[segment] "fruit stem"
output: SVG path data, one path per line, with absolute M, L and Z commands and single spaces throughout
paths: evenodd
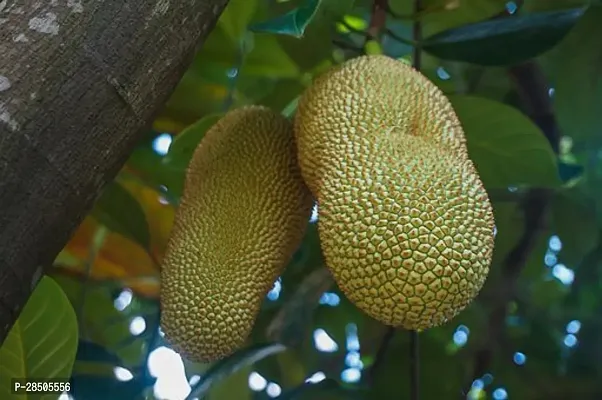
M 386 24 L 387 11 L 388 7 L 388 0 L 373 0 L 373 5 L 369 25 L 367 30 L 368 36 L 374 40 L 380 41 L 380 37 L 384 28 Z
M 412 63 L 414 67 L 419 72 L 421 68 L 421 52 L 422 32 L 420 20 L 416 19 L 413 25 L 413 38 L 414 45 L 412 59 Z M 418 16 L 422 9 L 422 0 L 414 0 L 414 14 Z
M 373 383 L 374 379 L 379 368 L 383 361 L 388 349 L 390 343 L 395 333 L 395 327 L 388 327 L 382 339 L 379 347 L 377 351 L 375 356 L 373 365 L 372 365 L 370 373 L 371 377 L 371 383 Z
M 420 396 L 420 371 L 419 338 L 419 332 L 412 330 L 410 333 L 410 400 L 419 400 Z

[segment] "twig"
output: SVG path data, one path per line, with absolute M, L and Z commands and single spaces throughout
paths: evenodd
M 388 29 L 388 28 L 384 30 L 385 34 L 386 35 L 390 37 L 394 40 L 407 45 L 412 46 L 416 46 L 416 42 L 398 35 L 390 29 Z
M 506 317 L 508 309 L 508 303 L 515 297 L 517 281 L 527 262 L 529 255 L 535 246 L 540 235 L 545 228 L 547 210 L 552 190 L 538 188 L 529 190 L 522 204 L 524 217 L 524 231 L 519 241 L 502 262 L 502 277 L 495 292 L 500 294 L 493 302 L 492 309 L 488 322 L 488 339 L 476 352 L 474 356 L 474 363 L 471 380 L 465 384 L 465 388 L 470 388 L 471 383 L 486 373 L 489 369 L 493 361 L 494 347 L 504 339 Z M 547 84 L 539 67 L 534 61 L 510 67 L 507 71 L 516 87 L 522 102 L 524 111 L 541 130 L 556 153 L 559 145 L 559 131 L 549 98 Z
M 382 32 L 385 27 L 387 14 L 388 4 L 388 0 L 373 0 L 373 4 L 371 16 L 369 24 L 367 31 L 368 35 L 367 40 L 379 40 Z
M 559 128 L 557 124 L 549 94 L 549 86 L 544 74 L 539 65 L 534 62 L 528 62 L 510 67 L 507 72 L 517 88 L 518 93 L 523 104 L 524 110 L 532 120 L 541 130 L 552 147 L 555 153 L 558 153 L 560 137 Z
M 371 386 L 374 382 L 381 365 L 382 365 L 387 352 L 387 350 L 394 335 L 395 331 L 395 327 L 387 327 L 380 344 L 378 348 L 375 356 L 374 361 L 368 373 L 368 381 Z
M 398 14 L 392 10 L 390 6 L 387 4 L 386 12 L 392 17 L 396 19 L 403 20 L 414 21 L 418 21 L 428 14 L 430 13 L 444 11 L 445 9 L 445 3 L 441 4 L 437 4 L 429 7 L 424 7 L 417 13 L 413 13 L 408 15 L 406 14 Z
M 339 23 L 345 27 L 349 31 L 356 34 L 363 36 L 365 39 L 365 41 L 378 39 L 373 34 L 376 30 L 379 35 L 382 31 L 387 36 L 391 37 L 394 40 L 407 45 L 414 46 L 415 42 L 411 39 L 405 38 L 397 34 L 383 24 L 382 26 L 375 25 L 375 26 L 370 25 L 367 31 L 362 30 L 356 28 L 352 26 L 344 20 L 340 20 Z M 384 22 L 379 20 L 372 18 L 370 23 Z
M 332 44 L 342 50 L 347 50 L 355 52 L 359 54 L 363 54 L 363 49 L 351 43 L 348 43 L 342 40 L 334 39 L 333 38 L 332 43 Z
M 416 70 L 420 71 L 421 67 L 421 53 L 422 31 L 421 22 L 417 19 L 413 25 L 413 40 L 414 44 L 412 62 L 413 65 Z M 416 15 L 420 13 L 422 9 L 422 0 L 414 0 L 414 14 Z
M 410 400 L 418 400 L 420 397 L 420 365 L 419 342 L 419 332 L 415 331 L 410 331 L 410 375 L 411 379 L 410 384 Z
M 312 317 L 314 311 L 317 306 L 322 295 L 325 292 L 333 285 L 334 281 L 332 276 L 327 268 L 323 267 L 319 267 L 304 278 L 297 288 L 296 292 L 274 317 L 266 330 L 266 337 L 270 340 L 277 341 L 289 347 L 294 347 L 299 345 L 304 339 L 303 328 Z

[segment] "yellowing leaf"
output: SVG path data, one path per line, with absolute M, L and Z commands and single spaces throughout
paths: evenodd
M 173 207 L 167 204 L 156 191 L 135 181 L 122 179 L 121 182 L 139 202 L 146 216 L 149 225 L 151 250 L 154 259 L 158 261 L 162 259 L 173 222 L 175 211 Z
M 59 265 L 75 273 L 84 275 L 89 273 L 90 279 L 103 280 L 118 280 L 138 293 L 148 296 L 158 296 L 159 263 L 163 256 L 173 221 L 174 208 L 161 201 L 160 195 L 155 191 L 132 180 L 121 179 L 121 183 L 139 203 L 147 219 L 150 233 L 150 253 L 134 241 L 116 232 L 109 232 L 95 255 L 91 252 L 94 235 L 101 225 L 90 217 L 86 218 L 68 243 L 60 260 Z

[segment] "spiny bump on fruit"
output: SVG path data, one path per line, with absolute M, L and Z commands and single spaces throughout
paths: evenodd
M 348 298 L 367 314 L 388 325 L 420 330 L 439 325 L 453 318 L 475 298 L 487 278 L 493 250 L 493 212 L 487 194 L 467 151 L 463 130 L 449 102 L 436 86 L 408 65 L 384 56 L 361 56 L 334 68 L 317 78 L 301 97 L 295 121 L 295 132 L 302 175 L 318 202 L 319 217 L 318 226 L 320 240 L 326 263 L 338 285 Z
M 249 335 L 264 298 L 300 244 L 311 212 L 313 198 L 301 178 L 298 166 L 291 121 L 262 106 L 247 106 L 229 112 L 208 131 L 195 151 L 186 173 L 184 191 L 177 211 L 162 267 L 161 278 L 161 326 L 166 338 L 177 352 L 191 361 L 210 362 L 227 356 L 243 345 Z
M 354 58 L 329 70 L 317 77 L 301 96 L 295 120 L 296 137 L 302 174 L 312 192 L 317 193 L 322 178 L 333 168 L 332 161 L 349 148 L 357 145 L 357 138 L 373 135 L 383 136 L 416 135 L 426 136 L 455 152 L 461 157 L 467 157 L 465 139 L 460 123 L 449 101 L 434 84 L 407 64 L 382 55 L 373 55 Z
M 487 277 L 491 248 L 491 229 L 487 214 L 487 197 L 470 162 L 465 159 L 459 159 L 440 145 L 419 136 L 408 136 L 398 148 L 390 149 L 373 142 L 373 146 L 347 156 L 346 168 L 338 174 L 327 179 L 320 196 L 318 229 L 325 259 L 337 282 L 349 299 L 368 313 L 385 324 L 413 329 L 423 329 L 440 324 L 452 318 L 474 298 Z

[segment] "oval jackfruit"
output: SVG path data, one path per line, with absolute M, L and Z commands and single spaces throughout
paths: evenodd
M 347 156 L 345 167 L 326 179 L 320 195 L 318 229 L 325 260 L 340 288 L 351 301 L 374 318 L 388 325 L 420 330 L 439 325 L 452 318 L 476 296 L 487 276 L 493 244 L 492 217 L 486 193 L 471 162 L 457 157 L 440 145 L 420 136 L 408 136 L 401 139 L 396 149 L 373 141 Z
M 384 56 L 364 56 L 349 61 L 319 77 L 301 97 L 295 121 L 295 131 L 302 174 L 318 202 L 318 229 L 325 260 L 338 285 L 348 298 L 367 314 L 388 325 L 420 330 L 439 325 L 454 317 L 474 299 L 487 277 L 492 255 L 494 222 L 491 204 L 473 163 L 469 158 L 461 126 L 449 102 L 436 86 L 409 66 Z
M 250 106 L 230 111 L 209 130 L 195 151 L 187 171 L 183 195 L 176 216 L 161 271 L 161 326 L 167 340 L 183 356 L 192 361 L 210 362 L 225 357 L 244 344 L 251 330 L 263 300 L 301 242 L 313 205 L 312 196 L 300 177 L 291 123 L 279 114 L 261 106 Z

